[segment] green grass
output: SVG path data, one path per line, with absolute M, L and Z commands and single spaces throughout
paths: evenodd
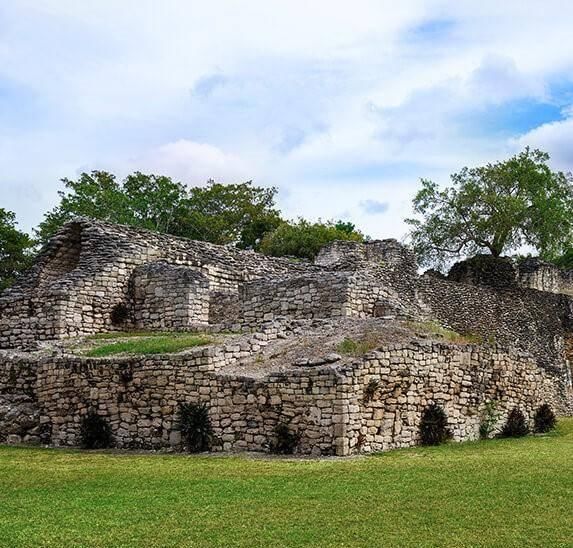
M 466 334 L 461 334 L 453 330 L 445 328 L 435 321 L 426 321 L 424 322 L 406 322 L 409 328 L 415 331 L 420 331 L 431 335 L 438 336 L 449 342 L 459 344 L 480 344 L 484 342 L 483 337 L 477 334 L 468 333 Z
M 126 340 L 120 340 L 106 344 L 98 345 L 86 351 L 85 355 L 89 357 L 104 357 L 125 354 L 129 354 L 150 355 L 179 352 L 197 346 L 209 344 L 213 341 L 207 336 L 185 333 L 170 333 L 150 336 L 141 336 L 132 335 Z
M 359 357 L 379 347 L 382 343 L 380 339 L 373 333 L 367 333 L 356 339 L 348 337 L 345 338 L 338 344 L 336 348 L 339 353 L 343 355 Z
M 177 337 L 178 336 L 184 336 L 189 334 L 189 332 L 173 332 L 167 331 L 163 332 L 159 331 L 137 330 L 131 331 L 116 331 L 94 334 L 85 338 L 90 341 L 109 340 L 122 339 L 138 337 L 163 336 Z
M 560 421 L 558 432 L 548 436 L 498 440 L 396 451 L 367 458 L 316 460 L 168 455 L 136 455 L 6 447 L 0 448 L 0 546 L 168 547 L 172 546 L 271 547 L 287 546 L 344 547 L 572 547 L 573 534 L 573 418 Z

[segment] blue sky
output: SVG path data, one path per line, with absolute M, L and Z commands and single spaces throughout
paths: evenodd
M 121 175 L 137 170 L 168 174 L 188 184 L 200 185 L 210 178 L 227 183 L 253 179 L 257 184 L 278 186 L 280 206 L 288 217 L 351 219 L 372 237 L 403 237 L 412 199 L 422 176 L 447 184 L 449 174 L 463 167 L 504 158 L 528 145 L 549 151 L 555 169 L 573 170 L 573 49 L 569 47 L 573 25 L 572 1 L 410 1 L 358 0 L 351 3 L 334 0 L 288 1 L 104 0 L 80 2 L 69 0 L 5 0 L 0 6 L 0 206 L 15 211 L 21 227 L 29 231 L 56 202 L 61 177 L 73 178 L 83 170 L 106 169 Z

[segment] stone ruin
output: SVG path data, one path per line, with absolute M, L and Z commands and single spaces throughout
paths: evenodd
M 80 218 L 67 224 L 46 246 L 31 269 L 0 296 L 0 442 L 77 446 L 81 418 L 92 410 L 108 419 L 118 448 L 182 448 L 177 416 L 181 402 L 206 403 L 212 422 L 214 451 L 268 451 L 273 445 L 277 425 L 283 424 L 298 437 L 297 454 L 343 455 L 416 445 L 421 414 L 431 402 L 444 407 L 454 441 L 477 439 L 486 402 L 497 402 L 499 427 L 515 405 L 530 419 L 538 406 L 547 402 L 559 414 L 571 413 L 573 407 L 571 369 L 573 358 L 573 275 L 534 259 L 517 264 L 507 261 L 485 268 L 471 261 L 454 267 L 448 277 L 418 273 L 414 255 L 395 240 L 332 243 L 321 250 L 314 263 L 267 257 L 256 253 Z M 135 330 L 204 332 L 213 335 L 213 343 L 178 353 L 154 356 L 84 357 L 71 343 L 95 334 Z M 425 327 L 436 323 L 467 336 L 475 342 L 449 342 Z M 339 349 L 352 338 L 374 341 L 362 354 L 346 354 Z

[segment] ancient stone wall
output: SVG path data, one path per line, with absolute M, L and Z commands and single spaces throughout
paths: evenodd
M 419 307 L 412 295 L 397 292 L 386 280 L 388 273 L 382 265 L 376 268 L 353 271 L 336 271 L 272 280 L 258 280 L 244 284 L 239 295 L 240 317 L 246 325 L 254 325 L 280 317 L 296 319 L 349 317 L 361 318 L 385 316 L 402 319 L 415 317 L 419 312 Z
M 305 319 L 310 318 L 328 318 L 344 316 L 351 274 L 344 272 L 329 272 L 321 274 L 316 274 L 276 280 L 263 280 L 246 283 L 242 287 L 240 295 L 241 317 L 248 324 L 254 324 L 280 317 Z
M 418 430 L 422 412 L 428 403 L 438 403 L 445 408 L 455 441 L 477 438 L 481 412 L 486 401 L 497 401 L 500 425 L 512 407 L 519 406 L 529 418 L 541 403 L 549 403 L 558 412 L 564 412 L 564 389 L 560 376 L 539 368 L 532 357 L 512 350 L 418 342 L 387 345 L 349 364 L 294 368 L 257 378 L 225 373 L 224 365 L 239 362 L 280 332 L 279 328 L 218 348 L 202 348 L 183 354 L 169 356 L 102 359 L 46 357 L 33 364 L 21 360 L 13 365 L 11 378 L 20 378 L 20 387 L 4 375 L 0 382 L 13 387 L 11 395 L 20 394 L 27 396 L 36 424 L 27 424 L 28 431 L 43 432 L 44 440 L 57 445 L 77 445 L 81 418 L 91 409 L 106 417 L 111 425 L 117 446 L 127 448 L 181 447 L 177 422 L 178 404 L 182 402 L 203 402 L 208 406 L 214 432 L 213 450 L 245 450 L 268 451 L 275 439 L 274 428 L 281 423 L 300 436 L 297 451 L 302 454 L 324 455 L 333 454 L 341 455 L 415 445 L 418 441 Z M 23 428 L 4 419 L 2 436 Z
M 563 334 L 571 330 L 572 320 L 572 302 L 569 296 L 540 292 L 535 290 L 516 288 L 497 289 L 447 281 L 433 276 L 424 276 L 420 279 L 418 297 L 428 309 L 428 319 L 436 319 L 444 325 L 462 334 L 478 335 L 485 341 L 492 341 L 504 345 L 515 345 L 529 352 L 538 359 L 540 364 L 549 367 L 563 367 Z
M 523 287 L 535 289 L 541 291 L 573 295 L 573 270 L 564 270 L 551 263 L 546 262 L 536 258 L 527 258 L 517 264 L 518 276 L 518 283 Z
M 198 325 L 207 324 L 209 320 L 209 280 L 204 274 L 185 266 L 171 264 L 163 262 L 145 264 L 136 268 L 132 275 L 132 299 L 131 303 L 134 327 L 145 329 L 183 329 Z
M 11 288 L 0 295 L 0 348 L 22 347 L 38 341 L 101 332 L 117 327 L 112 324 L 112 312 L 118 304 L 130 302 L 129 283 L 134 268 L 145 264 L 160 261 L 187 266 L 202 272 L 208 278 L 210 290 L 237 292 L 241 283 L 256 278 L 309 272 L 320 268 L 304 263 L 297 263 L 284 259 L 267 257 L 251 252 L 156 233 L 87 219 L 79 219 L 66 225 L 47 245 L 32 268 Z
M 425 408 L 433 402 L 443 407 L 448 417 L 448 426 L 454 441 L 477 440 L 486 402 L 494 402 L 497 414 L 496 431 L 499 432 L 512 408 L 517 406 L 531 422 L 536 409 L 543 403 L 548 403 L 558 412 L 565 413 L 566 389 L 559 376 L 539 368 L 535 360 L 529 354 L 492 347 L 486 348 L 474 346 L 458 347 L 437 343 L 424 343 L 414 342 L 407 345 L 392 346 L 370 354 L 361 367 L 354 370 L 354 380 L 358 386 L 349 399 L 350 419 L 346 436 L 350 450 L 357 448 L 363 451 L 379 451 L 419 444 L 419 421 Z

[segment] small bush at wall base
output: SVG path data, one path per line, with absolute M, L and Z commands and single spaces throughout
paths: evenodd
M 295 432 L 291 432 L 287 424 L 281 423 L 275 427 L 274 432 L 277 439 L 271 444 L 270 448 L 271 452 L 278 454 L 293 454 L 300 439 L 300 435 Z
M 108 448 L 113 445 L 113 438 L 111 428 L 107 420 L 103 417 L 99 415 L 94 411 L 90 411 L 81 421 L 80 432 L 80 444 L 83 449 L 99 449 Z
M 534 431 L 537 433 L 545 433 L 550 431 L 554 429 L 556 424 L 556 417 L 551 408 L 548 404 L 542 404 L 536 411 L 534 417 Z
M 521 437 L 526 435 L 530 432 L 525 417 L 521 411 L 517 407 L 512 409 L 509 415 L 500 435 L 502 437 Z
M 447 416 L 444 410 L 437 404 L 432 404 L 423 411 L 420 426 L 420 441 L 422 445 L 438 445 L 447 441 L 451 436 L 451 435 L 447 427 Z
M 196 453 L 210 450 L 212 434 L 212 427 L 207 406 L 203 404 L 181 403 L 179 413 L 179 427 L 184 441 L 189 452 Z
M 490 438 L 495 428 L 495 426 L 499 418 L 499 414 L 497 411 L 497 406 L 495 401 L 488 401 L 485 405 L 482 415 L 480 424 L 479 429 L 480 439 L 486 439 Z

